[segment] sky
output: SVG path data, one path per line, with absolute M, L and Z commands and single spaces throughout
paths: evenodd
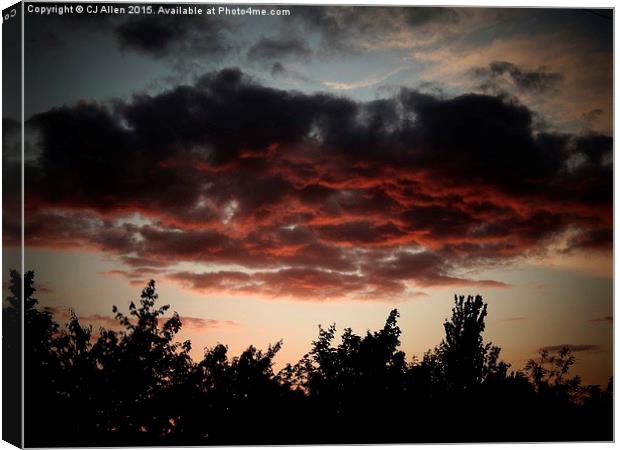
M 605 384 L 612 373 L 613 294 L 612 289 L 612 97 L 612 22 L 610 10 L 281 6 L 291 12 L 288 16 L 25 15 L 25 204 L 26 268 L 35 270 L 40 304 L 66 320 L 70 308 L 93 327 L 113 326 L 111 307 L 125 308 L 150 278 L 156 280 L 161 301 L 182 315 L 184 338 L 192 339 L 194 357 L 221 341 L 236 355 L 250 344 L 262 348 L 281 339 L 285 342 L 276 363 L 296 362 L 309 349 L 321 323 L 361 333 L 381 327 L 393 307 L 401 312 L 402 347 L 410 360 L 440 343 L 455 294 L 481 294 L 489 305 L 485 338 L 502 348 L 502 356 L 517 371 L 540 350 L 569 345 L 577 358 L 576 370 L 587 383 Z M 4 118 L 4 171 L 20 170 L 12 133 L 20 129 L 9 111 Z M 8 257 L 18 251 L 19 223 L 4 225 Z M 18 208 L 17 193 L 5 192 L 6 210 Z

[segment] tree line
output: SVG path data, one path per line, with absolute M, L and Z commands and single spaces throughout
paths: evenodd
M 120 329 L 102 329 L 95 335 L 91 326 L 84 326 L 73 312 L 67 324 L 59 325 L 50 311 L 38 306 L 33 271 L 24 275 L 24 302 L 20 302 L 21 276 L 12 270 L 7 301 L 3 311 L 5 335 L 19 328 L 23 304 L 24 324 L 25 445 L 35 447 L 163 445 L 374 443 L 613 440 L 613 396 L 612 379 L 605 388 L 583 385 L 579 377 L 570 374 L 575 359 L 568 348 L 555 353 L 543 352 L 520 370 L 513 370 L 500 358 L 501 348 L 483 340 L 487 307 L 481 296 L 456 296 L 451 316 L 444 323 L 445 335 L 441 343 L 418 359 L 408 361 L 400 346 L 399 311 L 391 310 L 383 328 L 359 336 L 347 327 L 338 338 L 335 325 L 319 328 L 318 336 L 301 360 L 276 372 L 272 361 L 282 345 L 281 341 L 262 351 L 251 345 L 238 356 L 230 356 L 227 347 L 221 344 L 205 349 L 203 360 L 195 361 L 190 357 L 191 341 L 176 341 L 183 322 L 178 314 L 163 318 L 169 306 L 159 306 L 154 280 L 147 284 L 137 302 L 131 302 L 127 313 L 112 308 Z M 16 349 L 7 347 L 5 338 L 4 352 L 8 356 Z

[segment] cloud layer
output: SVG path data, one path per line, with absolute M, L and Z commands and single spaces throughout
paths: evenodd
M 564 349 L 567 349 L 574 353 L 585 352 L 598 352 L 602 351 L 601 345 L 587 344 L 561 344 L 559 345 L 554 345 L 543 347 L 538 351 L 542 351 L 550 353 L 556 353 Z
M 273 89 L 259 84 L 236 68 L 207 73 L 192 85 L 183 85 L 156 95 L 136 95 L 129 101 L 83 102 L 50 110 L 28 119 L 27 132 L 33 151 L 26 168 L 26 236 L 28 246 L 102 251 L 122 263 L 117 273 L 135 281 L 154 273 L 197 291 L 317 300 L 346 298 L 379 299 L 403 297 L 414 288 L 453 285 L 503 288 L 504 282 L 474 276 L 477 270 L 509 263 L 532 254 L 545 254 L 562 241 L 560 251 L 611 250 L 612 233 L 612 138 L 595 132 L 578 135 L 536 132 L 532 111 L 515 100 L 500 96 L 471 94 L 440 98 L 404 88 L 391 98 L 361 102 L 322 93 L 310 94 Z M 190 263 L 194 269 L 179 269 L 178 263 Z M 10 239 L 13 228 L 9 222 L 4 231 Z
M 239 323 L 229 320 L 222 320 L 210 319 L 188 316 L 179 316 L 184 330 L 188 330 L 196 332 L 204 332 L 215 329 L 240 327 Z M 118 330 L 125 328 L 113 315 L 93 314 L 88 315 L 82 315 L 78 316 L 80 323 L 84 326 L 91 326 L 96 330 L 100 328 Z M 67 307 L 47 307 L 46 310 L 52 313 L 55 320 L 62 324 L 68 322 L 72 315 L 72 310 Z M 169 317 L 160 317 L 161 324 L 170 318 Z

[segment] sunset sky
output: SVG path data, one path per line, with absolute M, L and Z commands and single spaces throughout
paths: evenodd
M 278 364 L 297 361 L 309 349 L 321 323 L 360 332 L 381 327 L 392 307 L 401 311 L 402 350 L 419 358 L 442 340 L 444 318 L 449 316 L 454 294 L 482 294 L 489 305 L 486 338 L 502 348 L 502 356 L 518 370 L 541 349 L 570 344 L 577 358 L 576 372 L 588 383 L 605 384 L 612 373 L 612 43 L 613 23 L 610 10 L 322 7 L 281 6 L 292 11 L 288 17 L 48 16 L 25 15 L 26 205 L 26 268 L 35 270 L 41 305 L 52 308 L 62 320 L 72 307 L 86 324 L 110 326 L 112 304 L 124 309 L 150 278 L 156 279 L 161 300 L 185 318 L 183 335 L 194 342 L 193 357 L 200 358 L 203 347 L 225 342 L 235 355 L 251 344 L 262 348 L 283 338 Z M 3 164 L 16 164 L 7 150 Z

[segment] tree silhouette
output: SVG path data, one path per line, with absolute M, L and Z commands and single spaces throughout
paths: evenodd
M 540 394 L 558 396 L 565 400 L 569 399 L 578 393 L 580 389 L 581 380 L 579 376 L 568 377 L 568 375 L 576 360 L 569 347 L 563 347 L 555 355 L 546 350 L 541 350 L 540 355 L 538 359 L 529 359 L 525 367 L 525 371 L 530 378 L 535 388 Z
M 264 434 L 265 429 L 272 426 L 275 414 L 282 414 L 286 409 L 284 402 L 289 391 L 279 383 L 273 372 L 273 359 L 283 344 L 279 342 L 262 352 L 251 346 L 238 357 L 228 358 L 228 347 L 221 344 L 206 350 L 202 361 L 196 365 L 193 375 L 192 394 L 186 398 L 184 415 L 178 423 L 177 436 L 185 442 L 194 442 L 204 439 L 216 444 L 229 442 L 231 436 L 235 436 L 236 442 L 247 444 L 269 442 L 272 438 L 267 438 Z
M 487 307 L 481 296 L 456 296 L 451 318 L 444 323 L 445 337 L 435 349 L 426 353 L 420 363 L 414 358 L 408 362 L 400 348 L 399 312 L 392 309 L 382 329 L 358 335 L 347 327 L 336 343 L 336 326 L 322 327 L 310 350 L 297 364 L 288 364 L 278 373 L 273 372 L 274 358 L 283 345 L 280 341 L 263 351 L 250 346 L 239 356 L 229 357 L 227 346 L 220 344 L 205 350 L 203 360 L 194 363 L 189 355 L 191 343 L 175 341 L 183 322 L 176 312 L 165 319 L 169 306 L 156 306 L 158 298 L 153 280 L 145 286 L 137 303 L 130 302 L 128 315 L 112 308 L 119 326 L 113 329 L 100 329 L 95 337 L 91 326 L 83 326 L 74 312 L 64 326 L 57 325 L 49 311 L 40 309 L 34 295 L 34 274 L 28 271 L 24 278 L 26 429 L 26 446 L 66 446 L 191 445 L 521 441 L 610 440 L 613 436 L 613 384 L 611 378 L 606 388 L 582 386 L 580 378 L 569 374 L 576 360 L 566 348 L 553 355 L 544 351 L 521 371 L 507 373 L 508 365 L 500 360 L 500 348 L 483 340 Z M 4 311 L 4 323 L 16 327 L 21 319 L 21 277 L 12 271 L 9 294 Z
M 504 378 L 509 365 L 499 360 L 500 348 L 490 343 L 484 343 L 482 334 L 485 328 L 485 320 L 487 313 L 487 306 L 480 295 L 474 296 L 455 296 L 455 305 L 452 311 L 451 319 L 444 322 L 445 338 L 434 352 L 425 354 L 424 363 L 429 369 L 436 382 L 442 384 L 448 392 L 461 392 L 469 390 L 492 378 Z
M 173 397 L 174 387 L 183 383 L 192 367 L 192 362 L 189 353 L 191 346 L 189 340 L 182 343 L 174 342 L 175 337 L 181 328 L 181 320 L 176 312 L 162 323 L 162 317 L 170 306 L 154 307 L 158 296 L 155 290 L 155 283 L 152 279 L 142 291 L 138 306 L 132 301 L 129 306 L 129 315 L 122 314 L 115 305 L 113 311 L 119 324 L 123 328 L 119 331 L 102 330 L 90 353 L 98 369 L 98 384 L 109 387 L 101 390 L 97 403 L 101 404 L 102 420 L 108 420 L 103 430 L 117 434 L 129 443 L 139 440 L 149 442 L 156 442 L 171 432 L 180 407 Z
M 9 290 L 11 295 L 7 298 L 8 307 L 2 313 L 7 314 L 10 322 L 21 321 L 21 314 L 23 310 L 24 336 L 24 397 L 25 431 L 36 430 L 40 432 L 53 432 L 54 420 L 46 421 L 53 411 L 51 405 L 55 404 L 58 397 L 56 393 L 58 384 L 60 380 L 58 363 L 52 343 L 53 338 L 58 331 L 58 324 L 54 322 L 52 315 L 49 311 L 36 308 L 39 302 L 34 296 L 36 289 L 34 285 L 34 272 L 30 271 L 26 272 L 23 279 L 23 304 L 22 300 L 22 279 L 18 272 L 11 270 Z
M 2 386 L 2 406 L 5 413 L 2 420 L 3 426 L 3 438 L 14 445 L 19 446 L 23 445 L 21 433 L 22 400 L 21 396 L 22 388 L 22 327 L 21 318 L 22 314 L 21 287 L 21 278 L 16 271 L 10 271 L 10 279 L 8 287 L 9 295 L 3 304 L 2 325 L 2 347 L 3 351 Z M 11 411 L 10 415 L 5 411 Z
M 332 345 L 336 331 L 335 324 L 326 329 L 319 326 L 319 338 L 312 343 L 312 350 L 292 369 L 293 377 L 291 385 L 296 386 L 306 393 L 310 409 L 323 415 L 322 429 L 317 433 L 326 435 L 318 442 L 378 442 L 386 439 L 375 431 L 383 428 L 382 424 L 396 421 L 401 414 L 404 399 L 402 395 L 405 385 L 408 366 L 403 352 L 398 349 L 401 331 L 397 324 L 398 311 L 392 309 L 383 328 L 375 332 L 368 331 L 363 337 L 357 335 L 349 328 L 345 329 L 337 346 Z M 373 415 L 372 411 L 381 412 L 381 416 Z

